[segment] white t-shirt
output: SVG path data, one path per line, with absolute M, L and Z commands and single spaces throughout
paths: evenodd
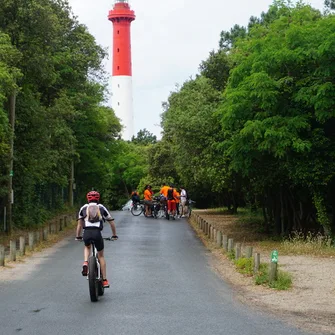
M 187 194 L 185 189 L 182 189 L 180 194 L 181 200 L 182 202 L 186 202 L 187 198 Z

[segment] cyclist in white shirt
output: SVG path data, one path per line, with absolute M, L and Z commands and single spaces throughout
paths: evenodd
M 180 196 L 181 212 L 181 217 L 185 217 L 185 215 L 187 212 L 187 193 L 184 187 L 180 187 Z
M 82 272 L 82 276 L 87 276 L 88 270 L 88 258 L 90 254 L 91 242 L 93 240 L 97 250 L 103 279 L 103 287 L 107 289 L 110 285 L 106 277 L 106 264 L 104 256 L 104 243 L 101 232 L 103 228 L 103 222 L 106 221 L 110 224 L 113 234 L 112 239 L 117 239 L 116 230 L 114 220 L 104 205 L 100 204 L 99 205 L 100 195 L 97 191 L 92 191 L 87 194 L 88 203 L 81 207 L 78 217 L 78 222 L 84 229 L 83 240 L 85 244 L 84 253 L 84 260 Z

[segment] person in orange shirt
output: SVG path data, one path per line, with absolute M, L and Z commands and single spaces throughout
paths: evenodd
M 153 193 L 150 185 L 146 185 L 144 192 L 144 196 L 145 212 L 147 217 L 151 216 L 152 201 L 152 197 Z
M 169 216 L 171 216 L 174 220 L 176 216 L 176 198 L 177 196 L 176 191 L 173 186 L 172 184 L 171 184 L 168 190 L 167 195 L 167 203 Z
M 163 183 L 161 188 L 160 191 L 160 198 L 161 208 L 164 209 L 164 210 L 167 216 L 168 211 L 167 204 L 167 193 L 170 187 L 166 184 L 168 183 Z
M 166 200 L 167 198 L 167 193 L 170 187 L 165 183 L 164 182 L 161 188 L 160 193 L 160 194 L 165 197 Z

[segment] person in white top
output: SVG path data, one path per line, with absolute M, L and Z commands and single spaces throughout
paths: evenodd
M 186 216 L 188 210 L 187 205 L 187 193 L 184 187 L 180 187 L 180 196 L 181 212 L 181 217 L 185 217 L 185 214 Z
M 87 195 L 88 204 L 86 204 L 79 209 L 78 222 L 84 229 L 83 240 L 85 244 L 84 253 L 84 260 L 82 272 L 82 276 L 87 276 L 88 270 L 88 258 L 90 253 L 91 241 L 93 240 L 98 253 L 99 263 L 100 261 L 103 283 L 103 287 L 107 289 L 110 285 L 106 277 L 106 264 L 104 256 L 104 243 L 101 232 L 103 228 L 104 221 L 109 222 L 113 233 L 112 239 L 116 240 L 118 237 L 116 234 L 116 230 L 114 220 L 104 205 L 100 204 L 99 205 L 100 195 L 97 191 L 90 191 Z

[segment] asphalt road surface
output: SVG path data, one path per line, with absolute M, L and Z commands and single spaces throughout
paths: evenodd
M 72 237 L 57 246 L 54 251 L 46 255 L 42 253 L 40 263 L 31 267 L 11 280 L 0 282 L 0 335 L 61 335 L 85 334 L 98 335 L 112 334 L 119 335 L 160 335 L 167 334 L 214 335 L 218 334 L 237 335 L 298 335 L 303 333 L 266 314 L 260 314 L 234 300 L 232 289 L 210 269 L 208 253 L 184 218 L 174 221 L 132 216 L 130 212 L 114 212 L 119 240 L 112 242 L 105 241 L 105 250 L 108 278 L 112 287 L 105 290 L 105 294 L 96 304 L 90 301 L 87 280 L 81 276 L 81 269 L 83 253 L 83 243 L 74 241 Z M 106 237 L 111 235 L 110 228 L 106 227 L 103 232 Z

